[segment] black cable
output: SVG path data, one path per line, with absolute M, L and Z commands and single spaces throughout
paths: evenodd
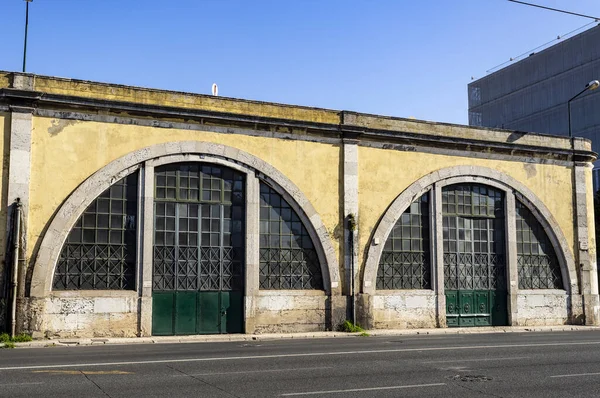
M 553 8 L 534 4 L 516 0 L 508 0 L 508 1 L 531 6 L 540 8 L 559 12 L 577 16 L 593 19 L 597 21 L 600 19 L 600 18 L 582 14 L 567 11 Z

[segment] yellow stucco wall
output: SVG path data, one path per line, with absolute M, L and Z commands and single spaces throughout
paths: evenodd
M 568 242 L 572 244 L 573 240 L 572 176 L 571 169 L 564 166 L 547 165 L 485 159 L 450 156 L 359 147 L 359 228 L 360 238 L 359 263 L 362 264 L 370 236 L 384 212 L 397 196 L 418 179 L 432 172 L 443 168 L 455 166 L 480 166 L 494 169 L 515 178 L 535 193 L 540 200 L 545 204 L 558 223 Z M 591 187 L 591 171 L 588 183 Z
M 219 143 L 240 149 L 264 160 L 279 170 L 302 190 L 318 212 L 331 235 L 337 237 L 339 231 L 340 205 L 340 146 L 302 141 L 217 133 L 92 122 L 60 120 L 35 116 L 33 120 L 29 229 L 29 256 L 55 211 L 78 185 L 95 172 L 117 158 L 144 147 L 165 142 L 194 140 Z M 492 168 L 513 177 L 535 192 L 553 214 L 568 242 L 573 242 L 571 171 L 567 167 L 485 159 L 471 158 L 359 147 L 359 190 L 360 242 L 359 259 L 360 265 L 372 231 L 387 208 L 400 193 L 416 180 L 438 169 L 461 165 L 472 165 Z M 342 254 L 338 239 L 332 238 L 339 260 Z
M 50 118 L 34 117 L 33 121 L 29 224 L 29 256 L 55 211 L 73 191 L 84 180 L 110 162 L 135 150 L 160 143 L 195 140 L 222 144 L 245 151 L 271 164 L 299 187 L 319 213 L 329 233 L 333 235 L 339 221 L 339 172 L 340 146 L 300 141 L 217 133 L 92 122 L 59 120 Z M 338 242 L 333 239 L 332 243 L 339 257 Z
M 7 72 L 0 72 L 0 88 L 7 87 L 9 87 L 10 83 L 9 73 Z

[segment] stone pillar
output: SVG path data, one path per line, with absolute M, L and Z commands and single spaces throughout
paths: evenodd
M 22 332 L 28 323 L 23 308 L 27 308 L 24 301 L 25 291 L 25 282 L 28 263 L 27 255 L 28 251 L 27 245 L 30 180 L 31 170 L 31 150 L 33 119 L 33 108 L 29 105 L 23 105 L 14 104 L 9 107 L 11 112 L 10 119 L 10 139 L 8 164 L 8 187 L 4 205 L 7 210 L 7 232 L 13 230 L 15 209 L 17 197 L 21 203 L 20 236 L 16 237 L 20 244 L 17 277 L 18 288 L 17 293 L 16 333 Z M 24 90 L 31 90 L 33 80 L 31 76 L 24 76 L 18 75 L 13 77 L 12 88 Z M 8 288 L 7 311 L 10 315 L 12 294 L 10 286 L 11 281 L 7 280 Z M 12 261 L 4 265 L 12 270 Z
M 154 224 L 154 167 L 150 162 L 146 162 L 140 171 L 140 194 L 141 198 L 140 205 L 141 209 L 138 213 L 142 217 L 139 237 L 141 244 L 141 259 L 138 258 L 137 268 L 139 273 L 138 283 L 139 301 L 138 312 L 139 310 L 139 333 L 140 337 L 152 336 L 152 294 L 153 272 L 153 246 Z
M 574 162 L 574 166 L 573 170 L 574 178 L 575 201 L 574 206 L 575 212 L 576 240 L 576 257 L 580 274 L 580 291 L 582 295 L 584 315 L 586 325 L 600 325 L 599 312 L 598 281 L 595 254 L 595 239 L 591 240 L 589 234 L 594 232 L 593 207 L 593 199 L 591 175 L 592 164 L 587 162 Z M 578 145 L 575 141 L 573 145 Z
M 505 208 L 506 221 L 505 219 L 506 230 L 505 233 L 506 247 L 507 287 L 508 299 L 507 307 L 509 318 L 509 325 L 514 326 L 519 326 L 517 298 L 518 296 L 518 266 L 517 247 L 516 224 L 516 211 L 515 194 L 510 191 L 506 193 Z
M 430 229 L 433 250 L 432 255 L 432 266 L 433 288 L 436 294 L 437 327 L 443 328 L 447 328 L 446 315 L 446 306 L 444 280 L 443 240 L 443 223 L 442 200 L 442 188 L 439 183 L 435 183 L 432 190 L 431 211 L 431 225 L 434 227 Z
M 343 205 L 344 225 L 344 271 L 346 282 L 346 287 L 347 295 L 350 299 L 348 308 L 356 314 L 356 318 L 364 318 L 357 313 L 357 302 L 356 298 L 360 290 L 360 276 L 358 264 L 358 242 L 359 226 L 358 201 L 358 140 L 354 139 L 343 139 L 343 163 L 344 201 Z M 354 285 L 351 284 L 354 277 Z
M 260 218 L 260 186 L 259 179 L 255 176 L 251 174 L 247 174 L 246 189 L 246 245 L 245 294 L 244 303 L 245 311 L 244 315 L 245 323 L 245 333 L 254 333 L 256 329 L 256 324 L 255 320 L 256 312 L 256 302 L 259 292 L 259 277 L 260 255 L 259 250 L 260 226 L 259 222 Z
M 21 212 L 22 213 L 21 224 L 19 263 L 18 290 L 18 296 L 23 298 L 25 290 L 24 284 L 26 271 L 24 267 L 27 262 L 25 257 L 27 252 L 28 213 L 29 207 L 29 190 L 31 169 L 30 165 L 31 155 L 31 145 L 32 113 L 33 109 L 29 108 L 11 107 L 11 125 L 10 138 L 8 184 L 8 190 L 5 204 L 7 207 L 9 215 L 7 225 L 7 230 L 12 230 L 14 221 L 13 217 L 16 199 L 19 198 L 22 205 Z

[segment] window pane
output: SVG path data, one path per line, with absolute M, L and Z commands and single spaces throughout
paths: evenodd
M 431 289 L 430 250 L 428 227 L 429 221 L 429 208 L 427 204 L 429 192 L 427 192 L 411 204 L 399 218 L 389 235 L 380 258 L 376 282 L 377 289 L 389 290 L 394 289 Z
M 260 264 L 259 271 L 260 289 L 323 289 L 323 285 L 320 264 L 312 240 L 297 214 L 280 194 L 262 181 L 260 187 Z
M 506 267 L 504 241 L 504 229 L 505 221 L 503 211 L 488 212 L 488 203 L 497 203 L 503 206 L 504 202 L 504 193 L 493 187 L 472 183 L 466 183 L 446 186 L 442 188 L 443 225 L 448 226 L 448 232 L 443 234 L 443 250 L 444 284 L 446 290 L 479 290 L 506 289 Z M 455 213 L 451 211 L 452 206 L 443 206 L 449 204 L 451 197 L 459 197 L 463 205 L 458 207 Z M 494 236 L 500 238 L 494 241 Z
M 234 180 L 244 181 L 244 175 L 232 169 L 216 165 L 193 163 L 176 163 L 155 168 L 155 175 L 165 175 L 173 196 L 167 192 L 166 198 L 156 196 L 155 230 L 164 226 L 166 232 L 160 236 L 155 235 L 154 252 L 153 290 L 158 291 L 189 291 L 242 290 L 244 285 L 243 268 L 245 242 L 242 234 L 231 235 L 229 232 L 239 225 L 240 231 L 244 230 L 243 210 L 239 209 L 234 212 L 223 201 L 231 203 L 231 188 Z M 245 207 L 243 191 L 236 192 Z M 159 210 L 161 203 L 166 204 L 165 211 Z M 232 180 L 226 184 L 224 178 Z
M 53 288 L 57 290 L 103 289 L 126 290 L 135 288 L 136 238 L 137 194 L 138 176 L 136 172 L 120 180 L 96 198 L 84 212 L 76 224 L 67 241 L 62 247 L 53 281 Z M 135 220 L 127 225 L 128 231 L 125 235 L 125 220 Z
M 563 289 L 562 276 L 559 263 L 553 246 L 541 224 L 529 209 L 521 201 L 517 200 L 516 204 L 517 248 L 519 287 L 521 289 Z

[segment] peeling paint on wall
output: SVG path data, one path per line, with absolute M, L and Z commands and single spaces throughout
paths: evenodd
M 51 136 L 55 136 L 61 133 L 66 127 L 74 125 L 80 122 L 76 120 L 53 119 L 51 122 L 51 126 L 48 128 L 48 132 Z
M 533 178 L 535 177 L 537 173 L 537 169 L 535 164 L 527 163 L 526 162 L 523 166 L 524 169 L 526 173 L 527 178 Z

